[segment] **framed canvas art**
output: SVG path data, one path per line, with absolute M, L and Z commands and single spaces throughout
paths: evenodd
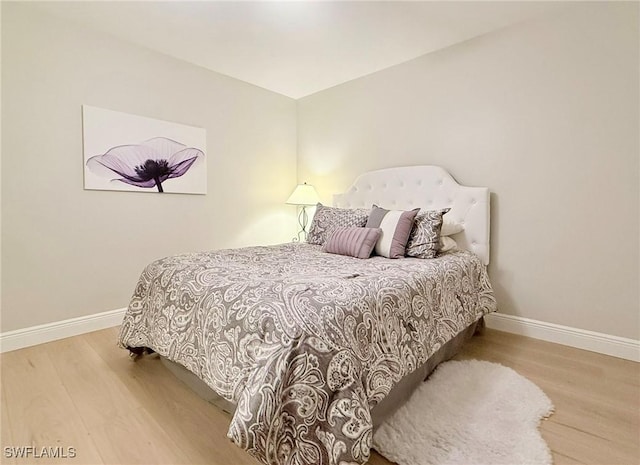
M 84 188 L 94 190 L 133 191 L 163 193 L 206 194 L 207 179 L 205 151 L 206 145 L 206 129 L 166 121 L 83 105 Z

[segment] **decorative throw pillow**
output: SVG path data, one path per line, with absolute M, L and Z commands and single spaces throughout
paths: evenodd
M 368 209 L 349 209 L 332 207 L 328 207 L 318 203 L 315 214 L 312 221 L 307 238 L 308 244 L 323 245 L 330 238 L 335 228 L 340 227 L 365 227 L 369 213 Z
M 389 210 L 373 205 L 369 218 L 366 224 L 366 228 L 382 228 L 382 233 L 376 244 L 375 248 L 376 254 L 389 258 L 399 258 L 404 257 L 408 238 L 413 226 L 414 220 L 420 208 L 409 211 L 393 210 Z
M 337 227 L 334 231 L 329 239 L 324 245 L 323 250 L 329 253 L 345 255 L 363 259 L 369 258 L 383 230 L 376 228 L 352 227 Z
M 434 258 L 439 250 L 440 244 L 441 229 L 443 221 L 443 215 L 450 210 L 448 208 L 442 210 L 422 211 L 416 216 L 415 223 L 412 231 L 407 243 L 406 252 L 407 256 L 419 258 Z

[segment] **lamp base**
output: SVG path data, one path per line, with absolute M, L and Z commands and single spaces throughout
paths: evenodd
M 301 228 L 301 230 L 297 233 L 297 237 L 293 238 L 293 242 L 300 242 L 304 241 L 305 243 L 307 239 L 307 232 L 306 228 L 308 223 L 308 215 L 306 211 L 306 206 L 302 206 L 301 211 L 298 216 L 298 222 Z M 301 240 L 301 235 L 302 237 L 302 241 Z

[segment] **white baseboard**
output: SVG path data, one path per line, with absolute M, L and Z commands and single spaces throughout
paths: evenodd
M 485 316 L 487 327 L 573 347 L 640 362 L 640 341 L 586 330 L 509 315 L 495 313 Z M 0 352 L 6 352 L 115 326 L 121 323 L 126 309 L 122 308 L 101 313 L 0 333 Z
M 17 330 L 0 333 L 0 352 L 6 352 L 73 336 L 111 327 L 120 325 L 127 309 L 123 308 L 104 312 L 35 326 Z
M 496 313 L 485 316 L 487 327 L 502 331 L 513 333 L 564 345 L 608 355 L 633 361 L 640 362 L 640 341 L 586 330 L 509 315 Z

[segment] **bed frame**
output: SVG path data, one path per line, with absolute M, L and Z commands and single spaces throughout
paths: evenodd
M 480 187 L 468 187 L 459 185 L 451 175 L 441 167 L 428 165 L 384 169 L 365 173 L 359 176 L 345 193 L 334 195 L 334 206 L 345 208 L 371 208 L 373 203 L 388 209 L 411 209 L 419 207 L 428 210 L 447 208 L 451 209 L 446 218 L 464 225 L 464 230 L 454 236 L 458 246 L 476 253 L 487 266 L 489 262 L 489 231 L 490 217 L 488 188 Z M 483 324 L 481 320 L 470 326 L 444 345 L 431 356 L 428 361 L 412 373 L 401 380 L 381 402 L 371 410 L 374 427 L 378 426 L 382 421 L 406 400 L 419 384 L 435 369 L 438 364 L 455 356 L 462 346 Z M 162 363 L 173 373 L 199 395 L 228 413 L 233 413 L 235 405 L 220 397 L 202 381 L 185 368 L 162 357 Z
M 359 176 L 345 193 L 334 195 L 334 206 L 345 208 L 371 208 L 372 204 L 389 209 L 409 210 L 419 207 L 426 210 L 433 210 L 447 208 L 451 209 L 445 217 L 463 225 L 465 230 L 453 237 L 460 247 L 473 252 L 480 257 L 484 264 L 488 266 L 490 259 L 490 214 L 489 189 L 484 187 L 468 187 L 460 185 L 448 172 L 439 166 L 429 165 L 390 168 L 367 172 Z

